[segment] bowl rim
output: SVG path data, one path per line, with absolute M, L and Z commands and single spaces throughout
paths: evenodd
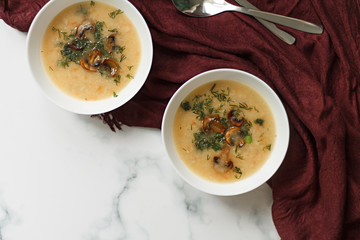
M 286 154 L 288 147 L 290 135 L 289 124 L 285 108 L 277 95 L 264 81 L 252 74 L 241 70 L 229 68 L 219 68 L 203 72 L 191 78 L 182 85 L 173 95 L 167 105 L 164 113 L 161 128 L 161 136 L 167 155 L 169 161 L 173 168 L 183 180 L 193 187 L 203 192 L 214 195 L 223 196 L 230 196 L 242 194 L 253 190 L 260 186 L 270 179 L 278 169 L 282 163 Z M 242 180 L 229 183 L 221 183 L 213 182 L 204 179 L 193 172 L 186 166 L 177 153 L 173 143 L 173 122 L 175 113 L 182 100 L 192 91 L 203 84 L 218 80 L 233 80 L 238 81 L 252 88 L 256 91 L 264 98 L 271 97 L 275 104 L 278 112 L 281 116 L 274 116 L 274 107 L 269 104 L 275 121 L 277 137 L 271 154 L 269 158 L 257 172 L 250 176 Z M 248 78 L 256 85 L 264 90 L 269 96 L 265 97 L 256 89 L 240 80 L 240 78 Z M 237 76 L 236 79 L 229 76 Z M 213 77 L 215 76 L 224 76 L 222 77 Z M 279 135 L 281 129 L 281 135 Z M 229 77 L 233 79 L 228 79 Z
M 134 78 L 122 89 L 117 93 L 119 97 L 113 98 L 111 97 L 103 99 L 92 101 L 81 100 L 71 96 L 64 92 L 55 85 L 45 71 L 40 54 L 43 37 L 47 27 L 56 15 L 69 6 L 83 2 L 91 2 L 86 0 L 51 0 L 42 7 L 36 15 L 30 26 L 27 37 L 26 42 L 27 62 L 33 79 L 44 95 L 52 102 L 56 105 L 70 112 L 86 115 L 101 114 L 115 109 L 123 105 L 134 97 L 146 82 L 148 75 L 151 69 L 153 57 L 153 46 L 151 34 L 146 21 L 136 7 L 130 2 L 126 0 L 95 0 L 95 2 L 102 2 L 113 6 L 117 8 L 123 7 L 125 13 L 132 22 L 137 30 L 142 49 L 140 63 Z M 47 23 L 41 23 L 45 19 L 50 19 Z M 56 12 L 51 16 L 45 16 L 52 12 Z

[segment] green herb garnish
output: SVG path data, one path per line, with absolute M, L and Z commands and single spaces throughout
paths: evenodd
M 116 28 L 114 29 L 109 29 L 108 31 L 113 33 L 117 33 L 118 31 Z
M 240 168 L 236 166 L 234 166 L 233 170 L 235 173 L 235 178 L 239 179 L 242 175 L 242 172 Z
M 247 103 L 239 103 L 238 107 L 239 105 L 239 109 L 240 108 L 247 110 L 252 110 L 253 108 L 248 106 Z
M 205 150 L 211 148 L 215 151 L 221 150 L 225 141 L 224 134 L 220 133 L 210 133 L 208 134 L 202 131 L 202 128 L 199 132 L 195 133 L 194 134 L 194 141 L 195 145 L 198 150 Z
M 267 149 L 267 150 L 271 151 L 271 144 L 267 145 L 263 148 L 263 150 Z
M 114 11 L 109 13 L 108 16 L 109 14 L 110 18 L 114 19 L 117 15 L 123 13 L 123 11 L 119 9 L 118 9 Z
M 80 13 L 86 15 L 88 14 L 88 10 L 81 5 L 80 4 L 80 9 L 77 10 L 77 13 Z
M 190 110 L 191 109 L 191 105 L 190 105 L 189 101 L 186 101 L 181 103 L 181 107 L 186 111 Z
M 252 143 L 252 139 L 251 135 L 247 135 L 246 137 L 245 135 L 245 142 L 248 144 Z
M 135 77 L 130 74 L 127 74 L 126 77 L 130 79 L 133 79 Z
M 60 52 L 63 57 L 63 60 L 69 62 L 73 62 L 79 64 L 80 64 L 80 59 L 83 55 L 83 51 L 75 50 L 70 46 L 73 46 L 80 49 L 86 49 L 90 47 L 91 46 L 91 42 L 90 41 L 86 39 L 82 40 L 74 39 L 71 43 L 65 44 Z
M 126 57 L 123 53 L 125 46 L 114 45 L 112 48 L 113 52 L 108 50 L 107 43 L 108 36 L 103 36 L 105 32 L 107 35 L 111 32 L 117 33 L 117 29 L 108 30 L 104 21 L 97 21 L 93 26 L 86 26 L 85 31 L 91 29 L 93 31 L 88 31 L 86 35 L 82 33 L 75 36 L 75 29 L 69 33 L 62 31 L 56 27 L 52 27 L 52 31 L 58 34 L 60 40 L 56 43 L 56 47 L 60 50 L 61 55 L 61 59 L 58 60 L 58 65 L 67 68 L 71 62 L 78 64 L 82 63 L 82 67 L 87 70 L 89 70 L 86 63 L 98 72 L 105 78 L 110 78 L 111 76 L 108 69 L 102 63 L 103 60 L 107 58 L 111 58 L 115 60 L 120 68 L 120 61 L 123 61 Z M 82 4 L 77 11 L 87 15 L 88 10 Z M 96 60 L 90 63 L 88 57 L 94 52 Z M 116 85 L 120 83 L 120 75 L 117 75 L 114 80 Z M 91 1 L 89 5 L 94 6 L 95 2 Z M 125 77 L 131 78 L 135 78 L 129 74 Z M 88 35 L 92 33 L 92 36 Z M 84 24 L 89 24 L 85 22 Z M 129 70 L 133 67 L 131 66 Z
M 229 96 L 230 90 L 231 89 L 227 88 L 227 93 L 225 90 L 221 89 L 220 91 L 218 90 L 215 91 L 216 84 L 212 84 L 214 85 L 211 87 L 210 91 L 214 97 L 218 99 L 221 103 L 221 101 L 226 101 L 230 102 L 231 100 Z
M 56 43 L 56 47 L 60 47 L 60 48 L 64 46 L 64 42 L 60 41 Z
M 201 131 L 197 133 L 194 133 L 194 140 L 195 145 L 198 150 L 204 150 L 210 148 L 211 144 L 207 138 L 206 134 L 202 131 Z
M 264 121 L 263 119 L 257 118 L 255 121 L 255 123 L 260 125 L 261 127 L 263 125 Z
M 63 37 L 64 40 L 68 40 L 70 36 L 67 35 L 67 32 L 64 32 L 58 29 L 59 28 L 52 27 L 52 31 L 55 32 L 57 32 L 59 36 L 59 38 Z
M 121 62 L 126 59 L 126 56 L 123 54 L 121 54 L 121 56 L 119 60 L 119 62 Z
M 245 120 L 245 122 L 240 128 L 244 136 L 250 135 L 249 134 L 250 128 L 252 127 L 252 123 L 249 121 Z
M 118 97 L 118 96 L 114 91 L 113 93 L 113 97 Z
M 118 54 L 122 53 L 125 49 L 125 47 L 123 46 L 117 46 L 119 45 L 115 46 L 115 48 L 114 48 L 116 53 Z
M 98 70 L 101 75 L 102 76 L 106 78 L 110 78 L 111 76 L 107 70 L 102 64 L 99 69 L 100 70 Z
M 117 76 L 114 80 L 114 81 L 117 86 L 120 82 L 120 79 L 121 77 L 122 76 L 118 75 Z
M 102 37 L 102 33 L 103 27 L 105 23 L 103 22 L 98 21 L 95 23 L 95 27 L 94 36 L 95 40 L 100 40 Z
M 65 59 L 61 59 L 59 60 L 58 61 L 58 65 L 62 66 L 64 68 L 69 67 L 69 61 L 68 61 Z

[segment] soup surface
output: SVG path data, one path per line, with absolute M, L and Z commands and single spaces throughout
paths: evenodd
M 65 9 L 56 16 L 48 26 L 43 38 L 41 55 L 44 67 L 48 75 L 55 85 L 64 92 L 73 97 L 85 100 L 97 100 L 112 97 L 117 97 L 117 94 L 134 78 L 140 61 L 141 53 L 141 46 L 139 37 L 136 29 L 130 19 L 121 10 L 102 2 L 87 1 L 75 4 Z
M 175 115 L 173 134 L 175 146 L 180 157 L 191 170 L 200 176 L 208 180 L 216 182 L 231 182 L 243 179 L 251 175 L 259 169 L 269 157 L 276 135 L 275 124 L 271 110 L 267 103 L 256 91 L 249 87 L 238 82 L 225 80 L 218 80 L 220 81 L 211 82 L 196 89 L 185 98 L 179 107 Z

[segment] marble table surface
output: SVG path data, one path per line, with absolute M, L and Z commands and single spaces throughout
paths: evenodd
M 178 176 L 170 164 L 161 141 L 160 130 L 124 126 L 122 131 L 113 132 L 99 120 L 91 117 L 67 112 L 51 103 L 40 90 L 31 76 L 27 63 L 26 48 L 26 34 L 13 29 L 0 20 L 0 66 L 1 72 L 0 105 L 1 109 L 0 130 L 0 240 L 108 240 L 131 239 L 177 240 L 260 239 L 279 239 L 271 217 L 272 195 L 271 189 L 265 184 L 246 194 L 230 197 L 219 197 L 200 192 L 187 184 Z

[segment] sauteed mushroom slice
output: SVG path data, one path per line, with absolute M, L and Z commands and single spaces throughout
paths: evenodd
M 107 37 L 106 46 L 107 49 L 110 54 L 114 51 L 115 45 L 115 36 L 116 35 L 112 34 Z
M 244 117 L 240 118 L 239 119 L 236 115 L 236 110 L 232 109 L 234 110 L 229 111 L 228 115 L 227 116 L 229 122 L 234 126 L 239 127 L 244 124 L 245 120 L 245 118 Z
M 83 23 L 79 25 L 75 28 L 75 34 L 74 32 L 75 37 L 79 39 L 80 40 L 84 39 L 85 35 L 85 32 L 89 30 L 94 30 L 94 25 L 89 22 L 84 22 L 86 23 Z
M 230 159 L 229 161 L 229 148 L 227 147 L 223 147 L 222 151 L 219 156 L 215 156 L 213 159 L 214 163 L 214 170 L 219 173 L 225 173 L 229 171 L 233 168 L 233 163 Z
M 237 145 L 240 147 L 244 146 L 245 142 L 244 135 L 240 128 L 236 127 L 232 127 L 228 129 L 227 130 L 225 134 L 225 139 L 226 143 L 227 143 L 231 146 Z
M 102 59 L 101 60 L 102 53 L 100 50 L 96 49 L 94 49 L 91 53 L 90 55 L 86 56 L 86 55 L 81 59 L 80 60 L 80 65 L 85 69 L 90 71 L 95 72 L 99 69 L 100 65 L 101 65 Z
M 203 121 L 202 128 L 205 133 L 211 132 L 215 132 L 224 133 L 226 129 L 226 126 L 221 123 L 220 122 L 220 117 L 217 115 L 213 116 L 208 116 L 204 117 Z
M 70 47 L 72 49 L 78 51 L 83 49 L 77 46 L 73 43 L 69 42 L 68 44 L 67 42 L 68 47 Z
M 116 60 L 115 60 L 111 58 L 107 58 L 103 60 L 103 63 L 102 63 L 106 70 L 107 71 L 108 71 L 111 76 L 111 77 L 115 77 L 117 75 L 119 68 L 118 64 L 117 64 Z
M 243 147 L 246 143 L 245 139 L 241 139 L 238 144 L 239 147 Z

